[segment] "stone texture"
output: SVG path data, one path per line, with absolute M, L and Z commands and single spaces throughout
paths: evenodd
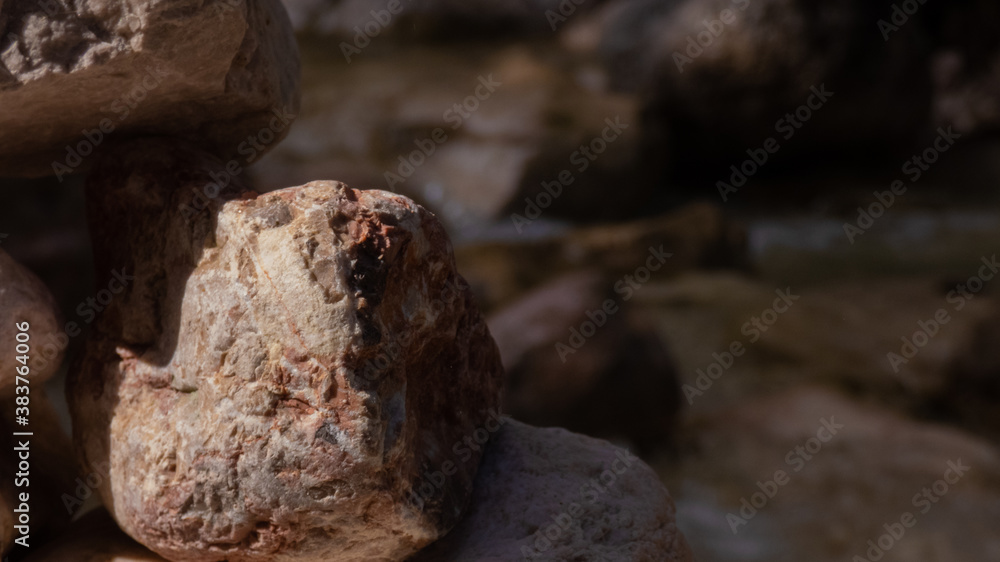
M 650 468 L 637 458 L 609 443 L 558 429 L 539 429 L 509 419 L 490 445 L 483 462 L 468 516 L 447 536 L 413 558 L 414 562 L 457 560 L 472 562 L 538 560 L 595 560 L 639 562 L 677 562 L 693 560 L 689 547 L 675 525 L 675 509 L 669 494 Z
M 166 562 L 166 560 L 137 543 L 121 531 L 106 511 L 102 509 L 87 514 L 72 526 L 66 533 L 57 540 L 32 553 L 24 562 Z
M 691 441 L 681 462 L 663 469 L 662 475 L 674 491 L 681 527 L 700 561 L 791 562 L 806 560 L 821 562 L 866 559 L 867 541 L 877 541 L 909 511 L 915 522 L 899 539 L 883 538 L 881 544 L 893 544 L 883 555 L 871 554 L 885 562 L 946 562 L 956 560 L 986 562 L 997 559 L 1000 547 L 994 524 L 1000 517 L 1000 452 L 995 445 L 947 426 L 908 419 L 874 404 L 864 404 L 828 388 L 801 387 L 764 397 L 746 399 L 730 407 L 696 417 L 680 433 Z M 743 524 L 736 521 L 736 534 L 727 515 L 739 516 L 743 500 L 761 491 L 757 484 L 773 481 L 777 470 L 785 471 L 789 479 Z M 948 473 L 951 483 L 943 481 L 951 463 L 969 468 L 958 480 L 954 471 Z M 824 429 L 823 419 L 842 426 L 832 435 Z
M 18 344 L 16 324 L 28 322 L 30 339 L 28 343 L 31 349 L 28 355 L 29 379 L 32 385 L 40 385 L 53 376 L 61 364 L 64 348 L 53 347 L 48 358 L 42 356 L 42 343 L 51 341 L 52 336 L 60 335 L 63 328 L 60 311 L 52 295 L 40 279 L 0 249 L 0 347 L 0 397 L 11 394 L 15 386 L 18 367 L 24 366 L 16 360 L 15 348 Z
M 134 284 L 103 313 L 68 385 L 76 438 L 89 471 L 111 464 L 100 490 L 105 505 L 126 532 L 164 557 L 177 561 L 399 560 L 435 539 L 457 523 L 472 491 L 480 454 L 470 453 L 430 498 L 413 494 L 423 475 L 451 460 L 453 446 L 482 425 L 499 404 L 503 373 L 495 343 L 455 268 L 447 233 L 431 214 L 404 197 L 377 191 L 356 191 L 336 182 L 319 182 L 262 195 L 244 191 L 235 180 L 209 201 L 200 194 L 222 164 L 184 148 L 143 142 L 105 162 L 89 181 L 88 194 L 98 272 L 120 267 L 136 272 Z
M 249 164 L 287 133 L 290 119 L 298 110 L 299 61 L 286 11 L 278 0 L 211 0 L 199 3 L 182 0 L 124 3 L 89 0 L 78 2 L 48 0 L 37 2 L 5 2 L 0 17 L 0 107 L 17 110 L 0 112 L 0 175 L 44 175 L 86 169 L 94 159 L 90 152 L 103 151 L 111 144 L 107 137 L 166 134 L 193 138 L 221 157 L 236 159 L 240 165 Z
M 615 281 L 593 269 L 567 274 L 544 285 L 490 316 L 489 325 L 499 347 L 508 378 L 504 411 L 519 420 L 538 426 L 556 426 L 596 437 L 632 443 L 644 453 L 669 444 L 680 403 L 680 387 L 673 361 L 658 333 L 641 319 L 628 300 L 613 290 Z M 574 332 L 591 334 L 588 338 L 574 337 Z

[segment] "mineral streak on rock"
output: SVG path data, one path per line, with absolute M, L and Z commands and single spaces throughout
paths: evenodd
M 0 3 L 0 175 L 62 175 L 87 168 L 110 144 L 109 139 L 162 134 L 188 137 L 223 158 L 235 158 L 242 167 L 251 163 L 286 134 L 299 106 L 299 55 L 287 15 L 279 0 L 161 0 L 146 2 L 110 2 L 103 0 L 39 0 Z
M 336 182 L 318 182 L 261 195 L 244 192 L 237 179 L 219 189 L 210 176 L 222 169 L 219 161 L 187 149 L 147 141 L 103 162 L 89 181 L 87 197 L 99 272 L 118 266 L 135 272 L 136 282 L 100 316 L 85 352 L 71 372 L 69 392 L 77 442 L 88 470 L 111 465 L 100 491 L 105 505 L 127 533 L 166 558 L 177 561 L 401 560 L 454 527 L 469 500 L 480 454 L 457 468 L 432 498 L 420 501 L 411 492 L 416 482 L 451 458 L 453 444 L 475 431 L 499 405 L 503 373 L 498 352 L 471 295 L 456 271 L 449 239 L 436 217 L 406 198 L 381 191 L 356 191 Z
M 36 276 L 0 249 L 0 397 L 13 392 L 18 368 L 25 365 L 17 361 L 17 357 L 27 357 L 28 374 L 25 378 L 33 384 L 41 384 L 51 377 L 61 364 L 64 348 L 50 345 L 52 357 L 43 359 L 41 354 L 43 342 L 50 342 L 59 335 L 62 328 L 58 306 L 48 289 Z M 29 325 L 27 330 L 29 353 L 15 353 L 18 342 L 16 338 L 21 331 L 16 326 L 25 322 Z

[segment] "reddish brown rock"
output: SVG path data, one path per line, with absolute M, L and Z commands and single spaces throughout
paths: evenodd
M 196 141 L 220 156 L 234 159 L 241 166 L 247 166 L 285 135 L 298 108 L 299 58 L 288 18 L 279 0 L 220 0 L 194 3 L 181 0 L 150 2 L 116 3 L 99 0 L 44 0 L 35 2 L 5 2 L 0 9 L 0 115 L 0 175 L 60 175 L 84 169 L 95 160 L 93 154 L 107 149 L 112 139 L 154 134 L 182 136 Z
M 58 369 L 61 363 L 64 349 L 53 348 L 50 358 L 43 358 L 41 344 L 60 334 L 62 327 L 58 306 L 48 289 L 38 277 L 12 259 L 7 253 L 0 249 L 0 396 L 5 396 L 13 392 L 19 368 L 26 367 L 16 358 L 27 357 L 27 379 L 34 385 L 40 385 L 50 378 Z M 27 338 L 28 354 L 14 353 L 19 342 L 18 337 Z M 17 326 L 28 328 L 23 333 Z
M 448 237 L 434 216 L 404 197 L 377 191 L 357 191 L 335 182 L 316 182 L 263 195 L 243 192 L 235 180 L 206 204 L 203 191 L 222 163 L 181 148 L 144 142 L 106 162 L 89 181 L 90 216 L 99 271 L 109 271 L 113 263 L 135 273 L 135 282 L 101 315 L 84 355 L 74 368 L 69 388 L 76 438 L 89 471 L 111 464 L 99 489 L 105 505 L 126 532 L 162 556 L 176 561 L 363 560 L 402 559 L 440 536 L 458 521 L 470 496 L 480 453 L 456 456 L 461 440 L 483 426 L 498 406 L 502 375 L 498 352 L 465 284 L 456 272 Z M 444 470 L 450 475 L 422 498 L 414 492 L 426 474 Z
M 447 536 L 413 558 L 413 562 L 461 561 L 466 562 L 499 562 L 531 560 L 597 560 L 617 562 L 691 562 L 693 557 L 685 539 L 674 523 L 676 514 L 672 499 L 653 471 L 639 459 L 609 443 L 558 429 L 539 429 L 508 419 L 490 446 L 476 481 L 476 489 L 468 516 Z

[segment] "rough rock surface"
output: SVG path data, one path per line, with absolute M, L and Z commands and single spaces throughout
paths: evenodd
M 55 541 L 35 551 L 27 558 L 25 562 L 166 562 L 164 559 L 137 543 L 121 531 L 107 512 L 102 509 L 89 513 L 71 527 L 66 534 Z
M 32 347 L 28 364 L 30 384 L 37 385 L 49 379 L 58 369 L 62 360 L 64 349 L 53 345 L 50 358 L 42 358 L 41 342 L 51 342 L 50 338 L 59 335 L 62 329 L 61 316 L 54 298 L 40 279 L 0 249 L 0 351 L 0 397 L 13 392 L 17 374 L 16 368 L 24 366 L 16 361 L 15 349 L 18 343 L 16 339 L 19 332 L 16 325 L 25 322 L 29 324 L 28 334 L 30 338 L 28 345 Z
M 221 163 L 183 148 L 143 142 L 103 163 L 89 182 L 88 192 L 98 271 L 109 271 L 112 263 L 135 273 L 134 285 L 104 312 L 68 386 L 76 437 L 89 470 L 111 465 L 100 491 L 105 505 L 126 532 L 167 559 L 187 561 L 398 560 L 431 542 L 456 524 L 469 498 L 480 455 L 473 451 L 455 462 L 453 448 L 483 425 L 499 404 L 503 374 L 496 345 L 455 267 L 447 234 L 432 214 L 403 197 L 379 191 L 356 191 L 336 182 L 319 182 L 262 195 L 243 192 L 234 181 L 209 201 L 202 196 L 212 174 L 219 178 Z M 416 495 L 424 474 L 439 471 L 448 462 L 449 477 L 424 497 Z
M 639 562 L 679 562 L 692 560 L 690 549 L 675 525 L 675 509 L 669 494 L 650 468 L 631 454 L 608 443 L 556 428 L 540 429 L 508 419 L 489 447 L 485 456 L 468 516 L 447 536 L 414 558 L 414 562 L 446 561 L 597 560 Z
M 489 317 L 489 325 L 499 347 L 508 378 L 504 411 L 519 420 L 538 426 L 556 426 L 599 438 L 626 440 L 645 452 L 669 443 L 680 403 L 680 386 L 672 358 L 655 330 L 644 324 L 624 296 L 613 291 L 614 280 L 592 270 L 567 274 L 531 292 Z
M 242 166 L 250 163 L 286 134 L 298 107 L 299 61 L 287 14 L 279 0 L 234 0 L 131 2 L 47 0 L 36 2 L 7 2 L 0 4 L 0 108 L 0 174 L 5 175 L 61 175 L 84 168 L 94 160 L 92 153 L 106 149 L 110 137 L 158 134 L 180 135 L 194 139 L 224 158 L 234 158 Z

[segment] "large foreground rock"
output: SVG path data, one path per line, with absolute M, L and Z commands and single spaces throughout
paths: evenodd
M 88 167 L 93 153 L 108 148 L 110 137 L 158 134 L 180 135 L 195 139 L 224 158 L 234 158 L 241 167 L 250 163 L 287 133 L 290 121 L 298 110 L 299 57 L 287 16 L 279 0 L 220 0 L 194 3 L 181 0 L 164 0 L 157 2 L 112 3 L 95 0 L 75 2 L 49 0 L 37 2 L 0 2 L 0 115 L 0 175 L 61 175 Z
M 106 506 L 126 532 L 167 559 L 192 561 L 349 560 L 401 559 L 440 536 L 458 521 L 470 496 L 481 453 L 462 443 L 479 435 L 499 405 L 502 371 L 498 351 L 454 264 L 448 237 L 434 216 L 404 197 L 377 191 L 356 191 L 336 182 L 317 182 L 264 195 L 246 193 L 234 182 L 208 201 L 202 192 L 222 163 L 184 149 L 146 142 L 106 162 L 89 181 L 90 216 L 99 271 L 110 271 L 110 262 L 135 272 L 135 283 L 103 313 L 68 386 L 75 431 L 85 465 L 105 478 L 99 490 Z M 448 473 L 448 478 L 427 483 L 424 474 Z
M 507 419 L 488 450 L 476 482 L 476 489 L 468 515 L 449 535 L 414 558 L 414 562 L 461 561 L 465 562 L 541 560 L 591 560 L 641 562 L 681 562 L 693 559 L 686 541 L 675 525 L 675 508 L 667 491 L 650 468 L 631 454 L 608 443 L 558 429 L 540 429 Z
M 13 392 L 19 367 L 24 368 L 24 364 L 17 361 L 17 357 L 27 356 L 28 380 L 34 385 L 39 385 L 49 379 L 60 367 L 65 346 L 51 345 L 54 337 L 61 335 L 62 325 L 59 310 L 54 298 L 40 279 L 0 249 L 0 347 L 0 396 L 5 396 Z M 28 354 L 14 354 L 21 331 L 16 326 L 28 323 L 26 334 L 29 339 L 26 343 L 30 348 Z M 43 355 L 43 342 L 50 344 L 47 348 L 48 356 Z

